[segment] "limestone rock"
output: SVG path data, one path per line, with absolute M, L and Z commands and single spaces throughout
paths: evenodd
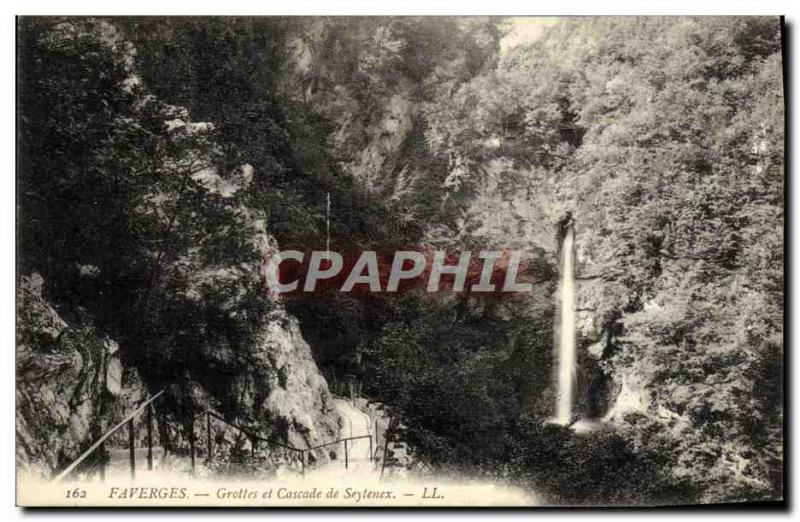
M 266 415 L 279 425 L 286 426 L 285 436 L 289 443 L 299 448 L 317 445 L 334 440 L 339 436 L 338 415 L 335 413 L 327 383 L 320 373 L 312 357 L 311 348 L 302 337 L 297 320 L 279 308 L 271 313 L 263 330 L 259 351 L 259 355 L 264 363 L 275 370 L 274 387 L 262 403 L 262 408 Z
M 17 313 L 16 404 L 17 462 L 22 470 L 37 471 L 46 477 L 67 464 L 79 454 L 81 448 L 96 436 L 100 427 L 98 421 L 102 405 L 108 354 L 104 341 L 90 327 L 70 327 L 42 296 L 44 282 L 38 274 L 20 277 L 17 290 Z
M 604 420 L 611 422 L 623 422 L 625 414 L 636 413 L 645 413 L 650 402 L 646 392 L 642 387 L 637 385 L 637 380 L 628 376 L 627 374 L 623 374 L 621 380 L 621 385 L 612 405 L 605 417 Z
M 55 342 L 67 327 L 66 323 L 42 296 L 44 281 L 40 274 L 34 272 L 30 276 L 21 278 L 19 283 L 17 317 L 17 343 L 33 343 L 41 347 L 47 346 Z
M 123 371 L 119 348 L 118 344 L 111 339 L 105 342 L 108 358 L 105 378 L 107 391 L 115 397 L 120 395 L 122 385 L 122 377 Z

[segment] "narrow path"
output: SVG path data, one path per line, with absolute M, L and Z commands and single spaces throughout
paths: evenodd
M 368 438 L 346 441 L 347 447 L 348 465 L 345 469 L 345 441 L 335 445 L 336 459 L 313 467 L 306 471 L 315 475 L 367 478 L 376 473 L 375 463 L 370 460 L 372 447 Z M 368 436 L 373 437 L 373 424 L 370 416 L 357 408 L 344 398 L 334 398 L 333 402 L 343 421 L 340 438 Z M 136 448 L 135 453 L 137 478 L 150 478 L 159 476 L 166 471 L 163 466 L 165 463 L 170 471 L 181 471 L 189 473 L 191 469 L 190 458 L 172 455 L 163 463 L 163 447 L 153 447 L 154 471 L 147 471 L 146 448 Z M 105 471 L 109 477 L 128 477 L 130 473 L 128 448 L 108 448 L 109 460 Z M 205 461 L 204 456 L 197 456 L 196 476 L 207 476 L 212 474 L 204 465 Z M 93 480 L 99 480 L 98 476 Z
M 312 480 L 328 481 L 333 480 L 372 480 L 376 475 L 375 463 L 370 460 L 370 439 L 365 438 L 347 442 L 348 465 L 345 469 L 344 442 L 336 445 L 336 459 L 311 468 L 307 472 Z M 372 435 L 372 425 L 370 417 L 350 404 L 349 400 L 336 398 L 333 402 L 343 421 L 340 437 L 342 438 Z
M 127 479 L 130 475 L 130 456 L 128 448 L 111 447 L 107 449 L 108 460 L 105 469 L 106 476 L 112 479 Z M 158 446 L 153 446 L 153 470 L 147 470 L 147 448 L 136 448 L 134 452 L 135 464 L 135 472 L 137 478 L 158 478 L 162 473 L 160 469 L 164 457 L 163 448 Z M 95 472 L 85 478 L 90 482 L 101 482 L 101 478 L 99 472 Z
M 369 416 L 357 409 L 344 399 L 334 399 L 334 404 L 339 412 L 345 420 L 345 424 L 343 432 L 343 437 L 351 437 L 372 435 L 372 428 Z M 370 441 L 365 438 L 348 442 L 348 454 L 353 462 L 358 462 L 369 461 L 370 455 Z

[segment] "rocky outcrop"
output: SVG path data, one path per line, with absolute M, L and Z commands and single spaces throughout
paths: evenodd
M 269 390 L 261 405 L 268 416 L 287 426 L 287 441 L 296 447 L 308 447 L 335 440 L 339 432 L 339 419 L 333 406 L 326 381 L 319 371 L 312 357 L 311 348 L 302 337 L 298 322 L 295 318 L 290 316 L 281 308 L 270 314 L 264 330 L 261 345 L 268 364 L 274 370 L 269 377 Z
M 181 287 L 174 291 L 174 298 L 182 299 L 189 309 L 210 308 L 217 314 L 230 318 L 240 333 L 234 337 L 207 324 L 208 336 L 198 348 L 192 366 L 174 383 L 165 383 L 167 389 L 195 411 L 210 408 L 240 425 L 248 426 L 252 431 L 298 448 L 305 448 L 336 440 L 339 430 L 339 417 L 330 403 L 331 398 L 327 383 L 315 364 L 310 347 L 301 334 L 297 320 L 287 313 L 280 298 L 270 293 L 265 285 L 267 264 L 280 248 L 267 230 L 266 222 L 262 215 L 242 204 L 236 195 L 248 191 L 252 178 L 252 167 L 243 164 L 233 175 L 222 178 L 212 167 L 193 177 L 206 198 L 219 198 L 225 217 L 237 230 L 242 231 L 250 262 L 234 264 L 225 258 L 211 264 L 203 249 L 190 249 L 165 270 L 165 278 L 181 281 Z M 210 126 L 188 123 L 184 131 L 188 136 L 207 133 Z M 255 319 L 251 307 L 256 307 Z
M 330 403 L 331 397 L 325 380 L 317 368 L 308 343 L 303 339 L 296 319 L 287 313 L 280 299 L 266 291 L 264 270 L 269 260 L 279 249 L 276 240 L 269 234 L 265 215 L 246 203 L 255 174 L 252 165 L 244 164 L 229 172 L 219 171 L 214 160 L 217 152 L 213 122 L 192 122 L 187 109 L 161 103 L 148 98 L 142 104 L 152 103 L 163 117 L 169 140 L 189 144 L 193 151 L 187 156 L 192 165 L 199 161 L 208 167 L 194 171 L 189 190 L 196 194 L 197 213 L 214 217 L 203 224 L 208 227 L 199 237 L 196 223 L 171 223 L 167 212 L 160 213 L 151 206 L 142 206 L 138 210 L 170 227 L 181 237 L 198 237 L 198 244 L 182 251 L 175 261 L 164 267 L 164 285 L 170 287 L 171 298 L 182 302 L 186 310 L 207 310 L 211 315 L 224 318 L 225 326 L 201 323 L 206 335 L 189 353 L 176 351 L 170 364 L 187 365 L 174 381 L 160 383 L 174 399 L 167 399 L 169 414 L 179 416 L 181 409 L 189 408 L 196 413 L 208 407 L 235 423 L 248 427 L 254 432 L 302 449 L 337 439 L 340 419 Z M 239 234 L 241 243 L 230 248 L 221 256 L 216 252 L 220 244 L 230 240 L 231 230 Z M 153 200 L 166 205 L 177 195 L 160 193 L 154 188 Z M 186 158 L 167 158 L 166 164 L 181 169 Z M 152 379 L 146 366 L 141 372 L 144 380 Z M 225 223 L 218 229 L 216 222 Z
M 17 402 L 18 462 L 24 467 L 47 477 L 70 462 L 91 442 L 158 390 L 166 391 L 155 405 L 157 443 L 164 435 L 175 448 L 186 444 L 189 419 L 205 409 L 213 409 L 227 419 L 277 441 L 303 448 L 337 439 L 340 418 L 330 404 L 330 393 L 294 318 L 287 313 L 279 299 L 264 292 L 263 267 L 278 246 L 268 232 L 264 213 L 251 204 L 250 185 L 255 173 L 246 163 L 227 172 L 218 171 L 219 150 L 212 123 L 192 121 L 187 109 L 167 104 L 145 91 L 136 73 L 134 49 L 112 22 L 86 19 L 80 22 L 60 21 L 45 35 L 66 45 L 89 34 L 111 49 L 129 77 L 119 87 L 132 101 L 117 125 L 149 136 L 157 166 L 134 174 L 137 189 L 125 205 L 145 248 L 130 250 L 131 270 L 141 270 L 145 284 L 134 292 L 138 297 L 125 302 L 100 328 L 93 325 L 92 315 L 99 307 L 109 311 L 92 286 L 83 286 L 84 280 L 102 274 L 114 284 L 118 267 L 79 265 L 79 274 L 70 283 L 86 292 L 72 292 L 67 318 L 80 317 L 81 324 L 67 324 L 56 311 L 61 302 L 47 303 L 44 281 L 36 273 L 19 281 L 17 331 Z M 108 442 L 121 445 L 127 439 L 122 431 Z M 103 331 L 119 331 L 119 339 L 109 339 Z M 136 438 L 141 441 L 145 430 L 138 428 Z
M 255 343 L 247 347 L 221 343 L 201 347 L 195 368 L 190 369 L 173 384 L 166 383 L 168 404 L 175 400 L 196 414 L 206 409 L 217 412 L 226 419 L 272 441 L 303 449 L 335 440 L 339 437 L 340 418 L 334 407 L 327 383 L 316 365 L 309 345 L 303 338 L 297 321 L 279 305 L 266 313 Z M 187 432 L 179 430 L 170 436 L 172 444 L 185 447 L 188 442 Z M 205 431 L 204 419 L 195 419 L 195 431 L 199 434 Z M 172 405 L 168 412 L 173 421 L 182 418 Z M 214 421 L 215 429 L 226 427 L 222 424 Z M 321 451 L 315 458 L 325 459 Z M 209 376 L 204 380 L 198 377 L 203 374 Z
M 17 292 L 16 404 L 17 462 L 21 469 L 47 476 L 77 456 L 82 448 L 98 434 L 103 405 L 117 391 L 118 361 L 115 356 L 118 350 L 115 342 L 99 335 L 90 327 L 75 327 L 68 325 L 42 295 L 44 282 L 38 273 L 20 277 Z
M 402 73 L 385 86 L 385 69 L 399 57 L 404 42 L 388 28 L 378 23 L 367 23 L 349 26 L 317 20 L 309 20 L 297 26 L 297 33 L 291 42 L 282 89 L 297 102 L 307 104 L 332 124 L 327 143 L 331 156 L 337 158 L 340 166 L 367 193 L 397 199 L 411 182 L 407 158 L 403 154 L 405 144 L 414 131 L 414 123 L 419 111 L 415 82 Z M 324 58 L 329 51 L 331 32 L 341 31 L 345 28 L 342 38 L 360 40 L 368 51 L 361 53 L 357 52 L 352 74 L 343 75 L 331 69 L 329 61 Z

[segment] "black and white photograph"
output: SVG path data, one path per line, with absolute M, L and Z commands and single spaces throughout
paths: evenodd
M 774 16 L 511 16 L 193 16 L 23 15 L 15 17 L 15 104 L 14 244 L 15 354 L 14 458 L 17 506 L 30 507 L 640 508 L 786 505 L 787 271 L 786 19 Z

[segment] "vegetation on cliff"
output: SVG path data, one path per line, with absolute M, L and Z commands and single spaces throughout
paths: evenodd
M 277 247 L 266 227 L 266 216 L 248 204 L 254 175 L 251 164 L 228 165 L 211 123 L 193 121 L 185 108 L 165 102 L 142 86 L 134 65 L 135 50 L 114 24 L 97 20 L 23 19 L 20 28 L 20 94 L 18 199 L 19 225 L 19 274 L 41 274 L 44 297 L 72 327 L 91 328 L 119 343 L 126 371 L 139 375 L 151 394 L 165 388 L 167 392 L 157 408 L 176 425 L 187 428 L 193 415 L 209 407 L 278 441 L 307 446 L 336 438 L 340 421 L 330 402 L 330 394 L 293 317 L 263 290 L 261 263 Z M 84 445 L 98 433 L 58 432 L 76 446 Z M 63 453 L 54 467 L 63 466 L 78 455 Z M 174 444 L 185 443 L 188 433 L 183 429 Z M 91 423 L 96 410 L 83 412 Z M 88 369 L 86 379 L 101 379 Z M 100 401 L 99 391 L 90 399 Z
M 20 273 L 41 272 L 64 318 L 81 322 L 84 315 L 127 348 L 126 357 L 154 382 L 188 373 L 187 381 L 213 381 L 219 373 L 239 376 L 253 361 L 245 347 L 264 336 L 265 302 L 254 266 L 276 246 L 323 247 L 329 218 L 331 246 L 340 249 L 387 249 L 407 245 L 447 248 L 515 248 L 525 250 L 535 292 L 526 300 L 409 292 L 399 300 L 333 293 L 293 298 L 286 305 L 329 379 L 355 374 L 371 397 L 386 403 L 402 418 L 417 457 L 443 470 L 486 474 L 526 483 L 556 503 L 686 502 L 778 498 L 782 495 L 783 223 L 783 103 L 779 21 L 772 18 L 652 18 L 571 19 L 546 26 L 537 40 L 510 48 L 499 43 L 516 22 L 493 19 L 242 19 L 126 19 L 103 22 L 105 34 L 50 20 L 23 22 L 20 32 Z M 570 212 L 576 227 L 581 364 L 595 372 L 608 428 L 582 435 L 544 422 L 552 415 L 553 294 L 558 272 L 558 224 Z M 252 394 L 225 384 L 209 392 L 223 408 L 257 418 Z M 623 390 L 641 401 L 636 410 L 613 405 Z
M 477 77 L 433 109 L 428 141 L 442 153 L 459 159 L 451 175 L 464 189 L 480 193 L 464 205 L 476 226 L 493 225 L 497 208 L 510 208 L 509 218 L 527 225 L 547 208 L 550 226 L 568 210 L 576 217 L 582 275 L 595 279 L 579 286 L 580 306 L 598 326 L 596 338 L 605 337 L 604 367 L 619 382 L 634 383 L 645 403 L 644 411 L 618 419 L 639 452 L 658 448 L 668 455 L 665 464 L 674 478 L 688 479 L 705 501 L 779 495 L 782 456 L 783 164 L 783 101 L 779 23 L 774 19 L 616 19 L 568 20 L 550 29 L 534 44 L 510 50 L 491 73 Z M 504 194 L 526 187 L 529 214 L 519 213 Z M 550 230 L 535 227 L 522 236 L 545 242 Z

